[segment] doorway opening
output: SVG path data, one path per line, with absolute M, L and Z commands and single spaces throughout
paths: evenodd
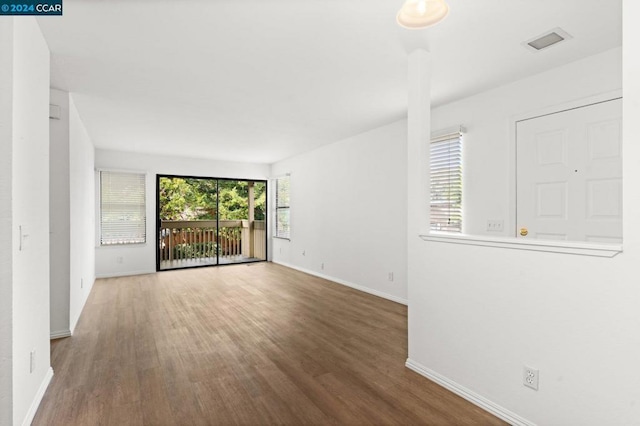
M 264 261 L 267 257 L 266 215 L 267 201 L 267 182 L 259 180 L 234 179 L 168 175 L 157 175 L 156 186 L 157 225 L 156 236 L 157 246 L 156 271 Z

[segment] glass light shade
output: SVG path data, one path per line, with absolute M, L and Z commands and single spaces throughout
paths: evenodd
M 443 20 L 448 14 L 449 8 L 444 0 L 407 0 L 397 14 L 397 20 L 398 24 L 405 28 L 412 29 L 417 29 L 429 27 Z

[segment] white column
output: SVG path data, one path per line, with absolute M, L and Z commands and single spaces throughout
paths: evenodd
M 411 356 L 412 340 L 411 326 L 415 323 L 413 307 L 412 288 L 421 284 L 420 265 L 425 260 L 420 258 L 423 241 L 417 236 L 428 229 L 429 215 L 429 190 L 428 145 L 430 138 L 431 109 L 430 82 L 430 53 L 422 49 L 416 49 L 408 57 L 408 164 L 407 168 L 408 178 L 407 190 L 408 198 L 408 232 L 407 236 L 408 244 L 407 274 L 409 341 L 409 356 Z
M 429 205 L 428 201 L 429 195 L 428 184 L 429 180 L 428 157 L 428 145 L 430 138 L 430 111 L 431 107 L 430 84 L 430 53 L 422 49 L 416 49 L 409 55 L 408 62 L 408 193 L 409 197 L 408 210 L 409 239 L 417 238 L 418 233 L 428 230 Z
M 640 15 L 640 3 L 636 0 L 625 0 L 623 4 L 624 13 L 623 18 L 623 178 L 623 242 L 625 253 L 631 249 L 636 250 L 640 245 L 640 222 L 638 218 L 638 210 L 640 206 L 640 193 L 637 187 L 636 178 L 640 169 L 640 145 L 638 141 L 637 121 L 640 116 L 640 56 L 638 42 L 640 38 L 640 28 L 637 24 L 637 20 Z

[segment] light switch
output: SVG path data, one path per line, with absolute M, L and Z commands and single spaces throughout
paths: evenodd
M 504 221 L 502 220 L 488 220 L 486 230 L 490 232 L 502 232 L 504 228 Z

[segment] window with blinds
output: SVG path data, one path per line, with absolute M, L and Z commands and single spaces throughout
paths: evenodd
M 275 209 L 276 213 L 275 228 L 275 237 L 279 238 L 290 239 L 290 176 L 288 175 L 276 179 L 276 192 Z
M 431 139 L 430 148 L 430 228 L 433 231 L 456 233 L 462 233 L 462 132 L 455 132 Z
M 145 194 L 145 174 L 100 171 L 100 245 L 135 244 L 146 242 L 146 217 Z

